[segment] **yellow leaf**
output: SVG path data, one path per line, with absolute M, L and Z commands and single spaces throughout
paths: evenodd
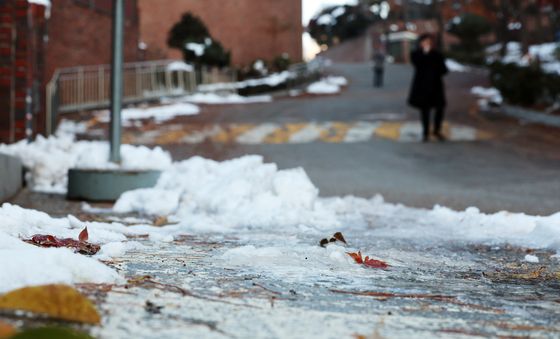
M 0 320 L 0 339 L 8 338 L 12 336 L 16 332 L 13 326 L 10 325 L 2 322 Z
M 100 324 L 100 316 L 90 300 L 85 297 L 72 287 L 65 285 L 43 285 L 45 286 L 27 287 L 12 291 L 0 297 L 0 309 L 9 310 L 21 310 L 44 315 L 54 318 L 69 321 L 93 324 Z

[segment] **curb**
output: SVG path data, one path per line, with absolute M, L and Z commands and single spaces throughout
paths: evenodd
M 22 166 L 21 161 L 14 157 L 3 154 L 0 154 L 0 202 L 3 202 L 16 195 L 22 187 L 23 183 Z
M 560 116 L 555 116 L 528 109 L 515 106 L 507 105 L 502 105 L 500 111 L 505 114 L 509 116 L 514 117 L 527 122 L 542 124 L 547 126 L 556 127 L 560 128 Z

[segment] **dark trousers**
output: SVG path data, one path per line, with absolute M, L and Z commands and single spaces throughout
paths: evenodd
M 421 109 L 421 118 L 423 129 L 423 136 L 427 138 L 430 134 L 430 129 L 431 113 L 432 109 L 436 110 L 435 111 L 434 124 L 434 133 L 437 134 L 441 133 L 441 129 L 444 118 L 444 107 L 437 107 L 433 108 L 429 107 L 431 108 L 425 108 Z
M 382 87 L 383 85 L 384 69 L 382 68 L 376 68 L 378 67 L 374 68 L 374 87 Z

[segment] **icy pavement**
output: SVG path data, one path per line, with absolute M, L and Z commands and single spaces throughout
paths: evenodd
M 545 272 L 558 270 L 557 263 L 548 259 L 551 253 L 536 253 L 545 260 L 539 265 L 521 263 L 524 253 L 521 249 L 466 245 L 450 242 L 428 242 L 420 244 L 411 239 L 399 239 L 378 233 L 376 224 L 413 221 L 380 220 L 374 217 L 371 226 L 361 231 L 353 231 L 351 227 L 344 233 L 350 245 L 388 261 L 392 267 L 387 270 L 377 270 L 331 260 L 329 250 L 319 247 L 317 234 L 287 234 L 283 232 L 241 232 L 225 236 L 216 234 L 203 237 L 185 236 L 171 243 L 148 244 L 146 249 L 129 253 L 114 264 L 129 278 L 148 275 L 154 280 L 167 285 L 164 291 L 151 288 L 117 288 L 108 293 L 102 308 L 107 314 L 102 328 L 95 330 L 101 337 L 152 337 L 156 334 L 169 338 L 194 337 L 250 337 L 333 338 L 350 337 L 354 334 L 371 335 L 377 333 L 383 337 L 432 337 L 456 335 L 557 337 L 560 333 L 559 320 L 558 278 L 545 279 Z M 162 308 L 159 314 L 152 314 L 144 307 L 148 301 Z M 519 277 L 542 267 L 546 267 L 537 278 Z M 183 293 L 170 286 L 182 287 Z
M 128 241 L 137 241 L 145 246 L 105 262 L 130 281 L 127 285 L 82 287 L 96 300 L 103 317 L 103 326 L 92 328 L 92 334 L 100 338 L 183 338 L 187 337 L 212 338 L 351 338 L 355 335 L 363 335 L 367 338 L 456 337 L 558 337 L 560 333 L 559 262 L 552 251 L 460 240 L 445 240 L 446 236 L 421 235 L 410 230 L 427 221 L 419 217 L 425 212 L 388 214 L 386 209 L 368 213 L 365 224 L 348 221 L 343 226 L 319 231 L 313 228 L 287 229 L 239 229 L 225 233 L 186 232 L 175 236 L 173 242 L 157 241 L 141 236 L 130 236 Z M 368 268 L 353 263 L 344 253 L 358 249 L 363 253 L 388 262 L 390 266 L 387 270 Z M 33 193 L 28 201 L 60 212 L 79 208 L 62 200 Z M 322 249 L 318 242 L 334 231 L 342 231 L 348 244 L 334 243 Z M 528 253 L 539 258 L 539 264 L 524 261 Z M 112 218 L 109 213 L 89 216 L 99 220 Z

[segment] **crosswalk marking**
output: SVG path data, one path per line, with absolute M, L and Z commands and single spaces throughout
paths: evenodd
M 374 137 L 401 142 L 417 142 L 421 140 L 422 130 L 420 123 L 408 121 L 374 122 L 363 121 L 351 122 L 330 121 L 330 122 L 289 123 L 285 124 L 270 123 L 256 124 L 225 124 L 203 125 L 183 125 L 179 124 L 158 126 L 150 126 L 150 130 L 125 132 L 123 138 L 124 142 L 139 144 L 196 144 L 208 141 L 225 144 L 232 143 L 252 145 L 259 144 L 295 144 L 316 142 L 335 143 L 354 143 L 371 141 Z M 492 138 L 491 134 L 468 126 L 446 123 L 443 127 L 443 131 L 450 141 L 465 141 L 486 140 Z
M 330 125 L 330 123 L 317 124 L 315 123 L 309 123 L 307 126 L 296 132 L 290 137 L 289 143 L 295 144 L 300 143 L 306 143 L 313 142 L 319 139 L 321 132 L 323 128 L 328 128 Z
M 290 142 L 292 136 L 301 131 L 309 124 L 305 123 L 289 123 L 279 128 L 270 134 L 264 139 L 264 143 L 271 144 L 281 144 Z
M 249 130 L 237 138 L 236 141 L 241 144 L 258 144 L 263 143 L 264 139 L 269 135 L 275 131 L 279 129 L 279 127 L 277 124 L 269 123 L 264 123 L 266 124 L 259 125 L 254 128 Z
M 211 136 L 211 141 L 218 143 L 230 143 L 234 141 L 238 136 L 256 127 L 252 124 L 231 124 L 233 125 L 226 126 L 215 135 Z
M 400 129 L 403 123 L 397 122 L 382 122 L 375 131 L 375 135 L 381 138 L 396 140 L 399 140 L 400 134 Z
M 370 140 L 374 132 L 379 125 L 379 123 L 363 122 L 358 122 L 348 130 L 344 139 L 344 143 L 349 143 L 364 142 Z

